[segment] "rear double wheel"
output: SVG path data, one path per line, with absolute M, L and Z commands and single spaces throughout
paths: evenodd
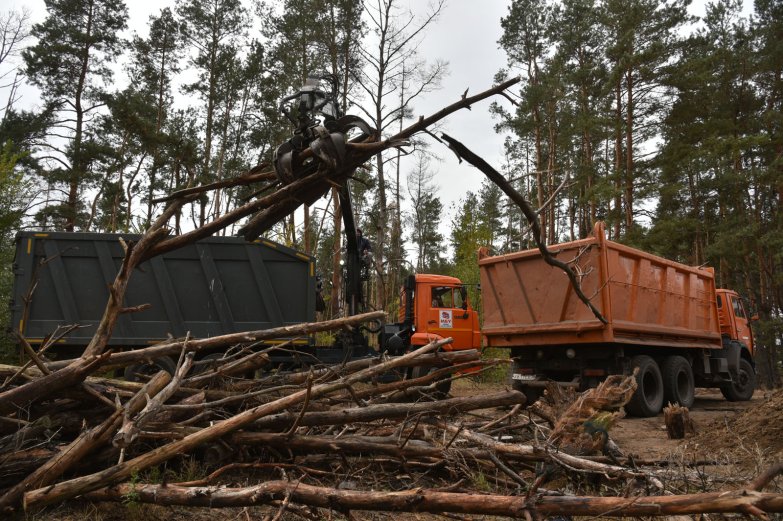
M 641 417 L 650 417 L 655 416 L 661 411 L 664 399 L 663 380 L 660 369 L 656 361 L 652 357 L 645 355 L 636 355 L 631 360 L 631 369 L 639 368 L 636 376 L 637 388 L 626 407 L 629 414 Z
M 693 405 L 695 398 L 695 388 L 694 377 L 691 365 L 684 357 L 676 355 L 666 357 L 661 366 L 661 371 L 663 383 L 664 403 L 680 404 L 680 406 L 689 408 Z
M 754 369 L 751 363 L 746 358 L 740 358 L 738 369 L 736 377 L 732 375 L 733 381 L 720 387 L 721 392 L 728 401 L 747 401 L 752 398 L 756 385 L 756 377 Z

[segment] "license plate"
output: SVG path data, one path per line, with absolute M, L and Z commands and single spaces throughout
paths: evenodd
M 512 375 L 512 379 L 514 380 L 527 381 L 531 381 L 536 379 L 536 375 L 532 374 L 527 374 L 513 373 Z

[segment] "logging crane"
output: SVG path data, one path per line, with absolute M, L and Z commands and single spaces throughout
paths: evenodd
M 332 74 L 318 77 L 310 77 L 299 91 L 282 99 L 279 107 L 280 111 L 295 127 L 293 136 L 275 150 L 273 158 L 274 168 L 280 182 L 286 185 L 315 172 L 320 163 L 333 170 L 342 166 L 346 156 L 346 143 L 348 134 L 355 129 L 361 132 L 360 140 L 378 133 L 359 116 L 343 114 L 338 105 L 338 81 Z M 367 279 L 368 261 L 359 250 L 356 234 L 356 225 L 352 209 L 350 194 L 346 181 L 339 186 L 338 193 L 346 239 L 343 289 L 346 316 L 352 316 L 366 310 L 366 292 L 363 287 Z M 351 331 L 342 331 L 336 340 L 336 347 L 341 347 L 346 357 L 367 354 L 370 349 L 366 337 L 356 328 Z M 376 334 L 378 329 L 365 328 Z
M 346 156 L 347 135 L 354 130 L 360 133 L 354 142 L 360 142 L 372 137 L 377 138 L 379 132 L 357 116 L 343 114 L 338 105 L 338 85 L 335 76 L 308 78 L 301 90 L 282 99 L 279 109 L 295 127 L 292 137 L 276 149 L 273 160 L 275 171 L 281 183 L 288 184 L 313 173 L 322 165 L 333 171 L 343 167 Z M 383 325 L 370 333 L 378 333 L 379 347 L 382 352 L 399 355 L 435 340 L 450 337 L 454 340 L 445 347 L 447 351 L 480 348 L 480 337 L 477 312 L 470 307 L 465 289 L 458 278 L 439 275 L 418 274 L 409 276 L 400 292 L 401 304 L 398 322 Z M 364 283 L 368 278 L 367 261 L 363 256 L 356 238 L 356 225 L 346 178 L 338 190 L 346 241 L 344 275 L 344 294 L 346 317 L 366 310 Z M 370 352 L 367 339 L 359 329 L 339 335 L 335 347 L 341 347 L 345 358 Z M 419 376 L 415 369 L 411 375 Z

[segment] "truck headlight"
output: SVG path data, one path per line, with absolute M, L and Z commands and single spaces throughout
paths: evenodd
M 575 350 L 572 348 L 568 348 L 565 353 L 566 353 L 567 358 L 571 359 L 575 358 L 576 354 Z

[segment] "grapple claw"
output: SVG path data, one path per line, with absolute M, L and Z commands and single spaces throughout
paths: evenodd
M 363 119 L 357 116 L 340 114 L 335 103 L 337 90 L 336 81 L 332 78 L 332 97 L 317 88 L 316 84 L 309 80 L 300 92 L 284 99 L 280 110 L 292 121 L 298 124 L 293 137 L 278 147 L 274 154 L 273 163 L 278 177 L 282 183 L 288 184 L 315 170 L 319 164 L 336 171 L 345 163 L 347 134 L 350 130 L 355 128 L 362 132 L 361 141 L 377 134 L 376 130 L 368 125 Z M 301 160 L 300 156 L 308 146 L 312 149 L 314 160 L 309 162 Z M 296 109 L 286 106 L 286 102 L 293 102 L 298 99 Z M 325 122 L 315 119 L 317 115 L 323 116 Z M 294 112 L 298 113 L 298 120 L 293 117 Z

